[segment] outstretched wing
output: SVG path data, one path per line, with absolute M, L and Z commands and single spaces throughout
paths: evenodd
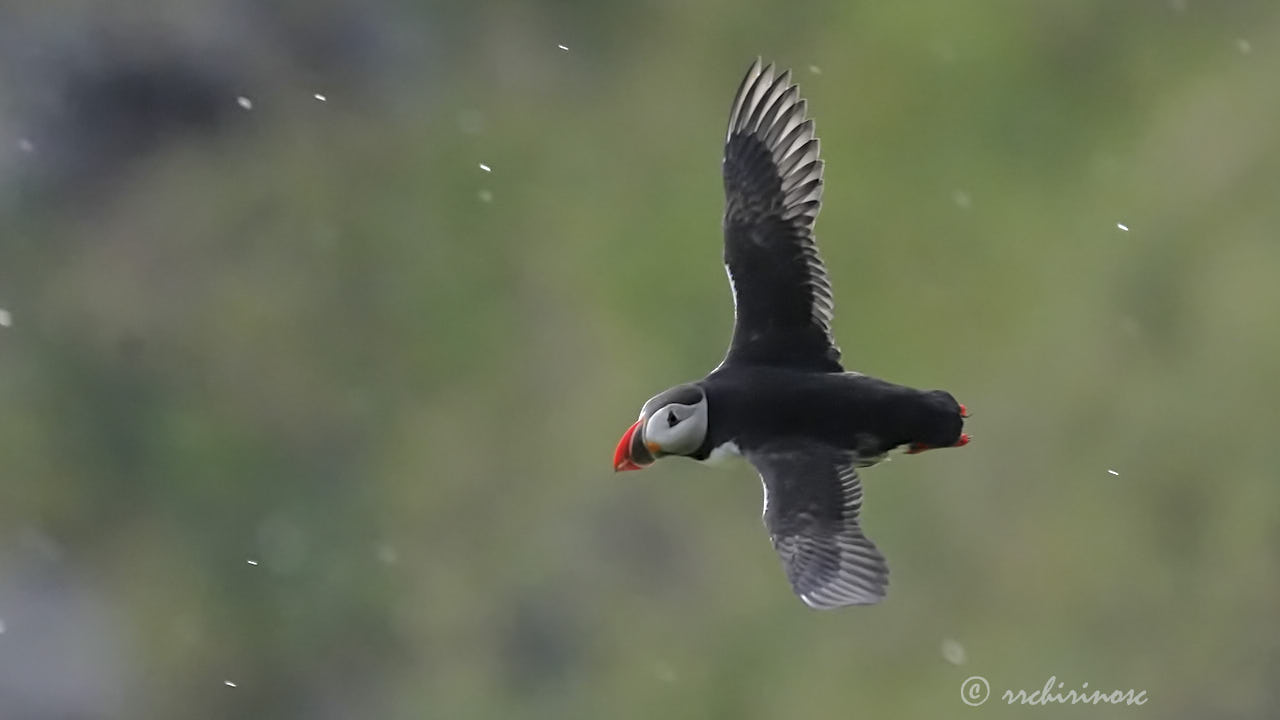
M 773 64 L 763 67 L 758 58 L 743 80 L 732 104 L 723 163 L 726 203 L 724 217 L 724 259 L 735 299 L 735 326 L 731 345 L 722 365 L 759 364 L 841 372 L 840 353 L 831 334 L 833 299 L 826 271 L 818 255 L 812 228 L 820 207 L 823 167 L 812 120 L 805 119 L 806 104 L 787 72 L 776 74 Z
M 745 455 L 761 474 L 765 492 L 764 522 L 770 533 L 773 545 L 781 557 L 786 574 L 796 594 L 810 607 L 820 609 L 879 602 L 884 596 L 888 582 L 888 569 L 884 559 L 875 546 L 862 532 L 858 521 L 862 499 L 861 486 L 851 453 L 818 443 L 802 441 L 780 441 Z

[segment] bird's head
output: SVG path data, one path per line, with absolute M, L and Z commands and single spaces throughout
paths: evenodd
M 692 455 L 703 445 L 707 434 L 708 418 L 706 395 L 702 388 L 695 384 L 685 384 L 671 388 L 656 395 L 645 403 L 636 422 L 629 427 L 620 440 L 615 451 L 614 462 L 615 471 L 638 470 L 650 465 L 659 458 L 668 455 Z

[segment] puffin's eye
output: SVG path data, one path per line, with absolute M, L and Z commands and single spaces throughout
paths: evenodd
M 673 427 L 678 424 L 679 420 L 676 416 L 673 410 L 669 410 L 667 418 L 668 428 Z

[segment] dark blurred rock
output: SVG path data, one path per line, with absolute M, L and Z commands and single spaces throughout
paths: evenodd
M 363 107 L 379 93 L 390 94 L 398 68 L 407 67 L 406 56 L 422 47 L 427 30 L 423 23 L 405 23 L 387 3 L 329 0 L 313 3 L 262 3 L 239 0 L 214 0 L 158 13 L 142 4 L 125 4 L 107 15 L 90 3 L 62 8 L 57 21 L 28 7 L 0 8 L 0 201 L 7 185 L 35 186 L 40 194 L 96 189 L 138 159 L 174 143 L 207 141 L 235 125 L 264 124 L 288 115 L 269 112 L 311 101 L 318 94 L 345 98 L 348 108 Z
M 123 58 L 98 66 L 72 69 L 61 81 L 58 103 L 53 113 L 30 138 L 46 163 L 63 181 L 83 183 L 96 181 L 128 161 L 140 157 L 169 141 L 211 135 L 224 128 L 241 109 L 237 106 L 235 85 L 228 70 L 212 63 L 167 54 L 144 58 Z

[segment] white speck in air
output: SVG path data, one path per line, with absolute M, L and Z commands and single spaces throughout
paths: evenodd
M 569 48 L 565 44 L 560 44 L 556 46 L 561 50 L 565 52 L 569 52 Z
M 952 197 L 953 201 L 957 207 L 967 210 L 972 206 L 972 198 L 968 193 L 962 190 L 955 190 Z
M 1241 54 L 1247 54 L 1251 53 L 1252 47 L 1251 43 L 1247 39 L 1241 38 L 1236 41 L 1237 48 Z
M 4 634 L 5 633 L 6 627 L 3 620 L 1 618 L 0 621 L 0 634 Z
M 485 172 L 492 172 L 492 171 L 491 167 L 484 163 L 479 163 L 479 168 Z
M 231 688 L 236 688 L 237 684 L 229 680 L 225 680 L 224 685 Z
M 1116 470 L 1112 469 L 1108 469 L 1108 473 L 1114 476 L 1119 476 L 1119 474 Z
M 236 101 L 238 105 L 242 108 L 246 110 L 250 110 L 253 108 L 253 104 L 252 100 L 247 97 L 242 95 L 237 97 Z
M 12 327 L 12 315 L 8 310 L 0 309 L 0 327 Z
M 965 663 L 967 659 L 967 654 L 963 646 L 957 641 L 951 638 L 947 638 L 942 641 L 940 648 L 941 654 L 944 660 L 949 663 L 955 665 L 961 665 Z
M 487 189 L 483 189 L 478 192 L 478 198 L 481 202 L 488 203 L 492 203 L 493 199 L 493 193 Z
M 29 139 L 24 137 L 19 139 L 17 142 L 17 146 L 20 151 L 26 153 L 32 153 L 35 149 L 34 143 Z
M 1127 225 L 1118 222 L 1116 225 L 1120 230 L 1127 232 L 1129 231 L 1129 227 Z
M 815 65 L 809 65 L 808 70 L 811 74 L 818 75 L 822 75 L 822 70 L 819 66 Z
M 320 93 L 316 93 L 312 95 L 314 99 L 321 102 L 327 102 L 327 96 Z
M 258 566 L 259 564 L 260 563 L 256 560 L 250 559 L 246 561 L 248 565 L 254 566 Z

